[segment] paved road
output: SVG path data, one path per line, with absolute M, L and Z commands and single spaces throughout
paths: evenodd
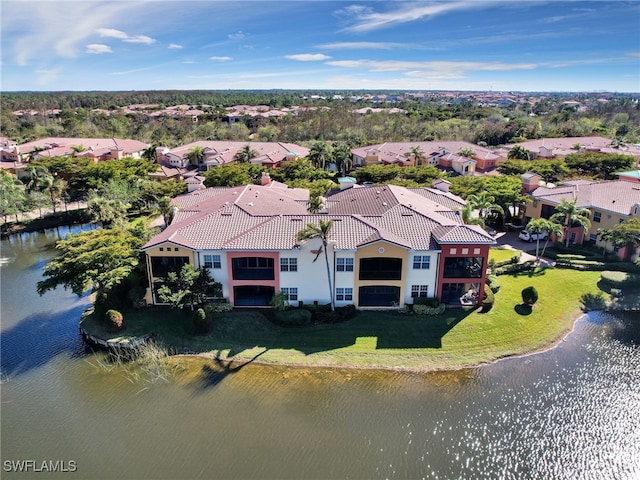
M 535 260 L 535 254 L 533 255 L 526 253 L 527 251 L 531 251 L 535 252 L 536 242 L 529 243 L 518 238 L 518 232 L 500 232 L 495 236 L 498 246 L 502 246 L 508 248 L 512 248 L 523 252 L 520 259 L 520 263 L 529 260 Z M 549 259 L 542 259 L 541 263 L 548 266 L 553 265 L 553 261 Z M 540 251 L 544 246 L 545 241 L 540 241 Z

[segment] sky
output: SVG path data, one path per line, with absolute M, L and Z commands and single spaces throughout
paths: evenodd
M 532 1 L 522 0 L 385 1 L 255 0 L 211 1 L 114 0 L 99 2 L 71 0 L 21 1 L 1 0 L 0 89 L 4 91 L 96 91 L 224 89 L 361 90 L 570 91 L 640 92 L 640 1 Z

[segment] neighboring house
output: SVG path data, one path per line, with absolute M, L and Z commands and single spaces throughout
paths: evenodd
M 629 171 L 617 173 L 618 176 L 620 180 L 628 181 L 631 182 L 640 183 L 640 170 L 635 170 L 633 171 Z
M 309 149 L 299 145 L 282 142 L 246 142 L 224 141 L 198 141 L 171 149 L 164 147 L 157 147 L 156 152 L 157 161 L 160 165 L 178 168 L 194 166 L 201 170 L 205 170 L 237 162 L 236 154 L 247 145 L 257 154 L 249 161 L 253 164 L 262 165 L 266 167 L 278 167 L 284 162 L 305 157 L 309 154 Z M 188 157 L 190 151 L 195 147 L 203 147 L 203 156 L 197 164 L 192 164 Z
M 587 241 L 602 247 L 608 247 L 598 237 L 598 230 L 607 230 L 624 221 L 633 218 L 640 218 L 640 183 L 621 180 L 596 182 L 584 180 L 567 181 L 557 186 L 537 186 L 536 178 L 527 176 L 530 192 L 525 191 L 532 200 L 527 206 L 525 215 L 527 220 L 534 218 L 544 218 L 548 219 L 556 212 L 555 207 L 564 199 L 571 201 L 576 200 L 577 208 L 585 208 L 591 211 L 590 220 L 592 224 L 585 235 L 580 227 L 573 228 L 568 232 L 570 244 L 579 244 Z M 621 258 L 628 258 L 634 254 L 621 250 L 617 252 Z
M 33 158 L 45 157 L 66 156 L 88 157 L 97 162 L 128 157 L 141 159 L 143 151 L 150 145 L 140 141 L 128 139 L 102 138 L 69 138 L 49 137 L 19 145 L 18 156 L 20 162 L 26 162 Z M 79 147 L 83 147 L 81 151 L 77 151 Z
M 308 223 L 319 224 L 320 220 L 332 220 L 328 253 L 336 306 L 353 304 L 360 308 L 388 308 L 412 303 L 415 297 L 437 297 L 447 304 L 460 305 L 463 294 L 474 293 L 477 302 L 482 300 L 489 249 L 496 242 L 478 226 L 463 224 L 458 211 L 465 202 L 449 193 L 427 188 L 410 189 L 396 186 L 353 187 L 334 191 L 325 201 L 326 214 L 311 214 L 307 212 L 309 192 L 273 182 L 265 174 L 262 185 L 203 189 L 173 199 L 177 211 L 171 224 L 161 233 L 152 238 L 142 249 L 146 255 L 150 288 L 145 296 L 148 303 L 161 303 L 156 293 L 157 286 L 170 269 L 189 263 L 196 268 L 207 267 L 215 280 L 221 282 L 224 296 L 235 306 L 267 306 L 275 292 L 288 292 L 290 302 L 330 303 L 325 259 L 319 239 L 297 242 L 295 237 Z
M 506 159 L 506 155 L 501 155 L 492 150 L 468 142 L 456 141 L 434 141 L 430 142 L 410 142 L 388 143 L 356 148 L 352 150 L 354 165 L 364 166 L 380 164 L 394 164 L 402 166 L 414 166 L 429 165 L 451 170 L 462 175 L 472 175 L 477 171 L 482 172 L 491 171 Z M 420 158 L 416 158 L 411 152 L 417 147 L 423 152 Z M 473 155 L 466 157 L 459 155 L 461 151 L 467 149 L 473 151 Z
M 511 148 L 516 145 L 520 146 L 532 153 L 534 158 L 550 159 L 557 158 L 562 158 L 570 154 L 591 152 L 602 153 L 614 153 L 634 156 L 638 161 L 640 158 L 640 145 L 625 145 L 617 144 L 610 139 L 602 137 L 567 137 L 565 138 L 545 138 L 506 145 L 496 153 L 506 156 Z

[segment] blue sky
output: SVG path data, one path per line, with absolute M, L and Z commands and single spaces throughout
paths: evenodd
M 72 0 L 32 1 L 2 1 L 0 5 L 1 27 L 1 90 L 10 91 L 209 89 L 290 89 L 443 90 L 598 91 L 640 92 L 640 1 L 487 1 L 481 0 L 404 2 L 396 1 L 221 1 L 125 1 L 89 2 Z

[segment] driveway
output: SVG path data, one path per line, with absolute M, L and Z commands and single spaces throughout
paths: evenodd
M 519 239 L 518 232 L 499 232 L 495 237 L 499 247 L 512 248 L 523 252 L 520 259 L 520 263 L 529 260 L 535 260 L 535 253 L 536 243 L 535 241 L 530 243 Z M 540 263 L 548 265 L 553 265 L 552 261 L 548 259 L 543 259 Z M 540 240 L 540 251 L 544 246 L 545 241 Z M 533 255 L 526 253 L 528 251 L 533 252 Z

